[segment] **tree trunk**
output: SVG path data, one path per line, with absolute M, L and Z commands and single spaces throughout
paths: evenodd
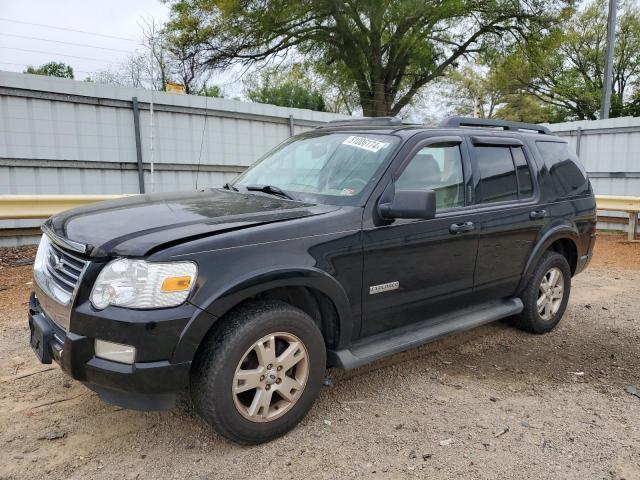
M 374 117 L 393 116 L 384 99 L 384 93 L 380 99 L 378 95 L 371 95 L 371 93 L 367 91 L 368 92 L 360 92 L 360 101 L 364 116 L 369 117 Z

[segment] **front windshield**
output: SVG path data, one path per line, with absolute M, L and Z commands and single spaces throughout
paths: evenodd
M 296 199 L 344 204 L 355 203 L 353 197 L 358 197 L 372 180 L 399 140 L 394 136 L 373 134 L 326 133 L 292 138 L 269 153 L 236 179 L 233 185 L 237 187 L 260 186 L 268 185 L 280 188 Z

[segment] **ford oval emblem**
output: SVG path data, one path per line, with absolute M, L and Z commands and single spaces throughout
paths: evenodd
M 60 271 L 63 269 L 64 263 L 63 259 L 55 254 L 56 253 L 51 253 L 51 259 L 53 264 L 52 266 L 55 270 Z

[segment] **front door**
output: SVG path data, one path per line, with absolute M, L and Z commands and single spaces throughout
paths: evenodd
M 370 219 L 365 212 L 363 237 L 364 259 L 363 286 L 363 317 L 361 337 L 431 318 L 446 310 L 464 306 L 465 298 L 471 294 L 478 243 L 477 231 L 465 198 L 470 172 L 466 146 L 461 137 L 431 137 L 418 142 L 395 168 L 389 181 L 395 182 L 395 191 L 426 189 L 436 191 L 437 207 L 436 218 L 428 220 L 416 219 L 399 219 L 389 222 L 376 222 L 374 214 Z

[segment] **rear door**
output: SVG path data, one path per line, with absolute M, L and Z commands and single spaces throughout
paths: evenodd
M 477 209 L 477 218 L 479 222 L 479 241 L 474 282 L 474 295 L 477 299 L 490 300 L 513 295 L 522 275 L 527 259 L 548 216 L 545 206 L 538 203 L 539 193 L 533 167 L 533 158 L 527 146 L 517 137 L 484 136 L 472 136 L 470 140 L 471 159 L 474 181 L 474 203 Z

